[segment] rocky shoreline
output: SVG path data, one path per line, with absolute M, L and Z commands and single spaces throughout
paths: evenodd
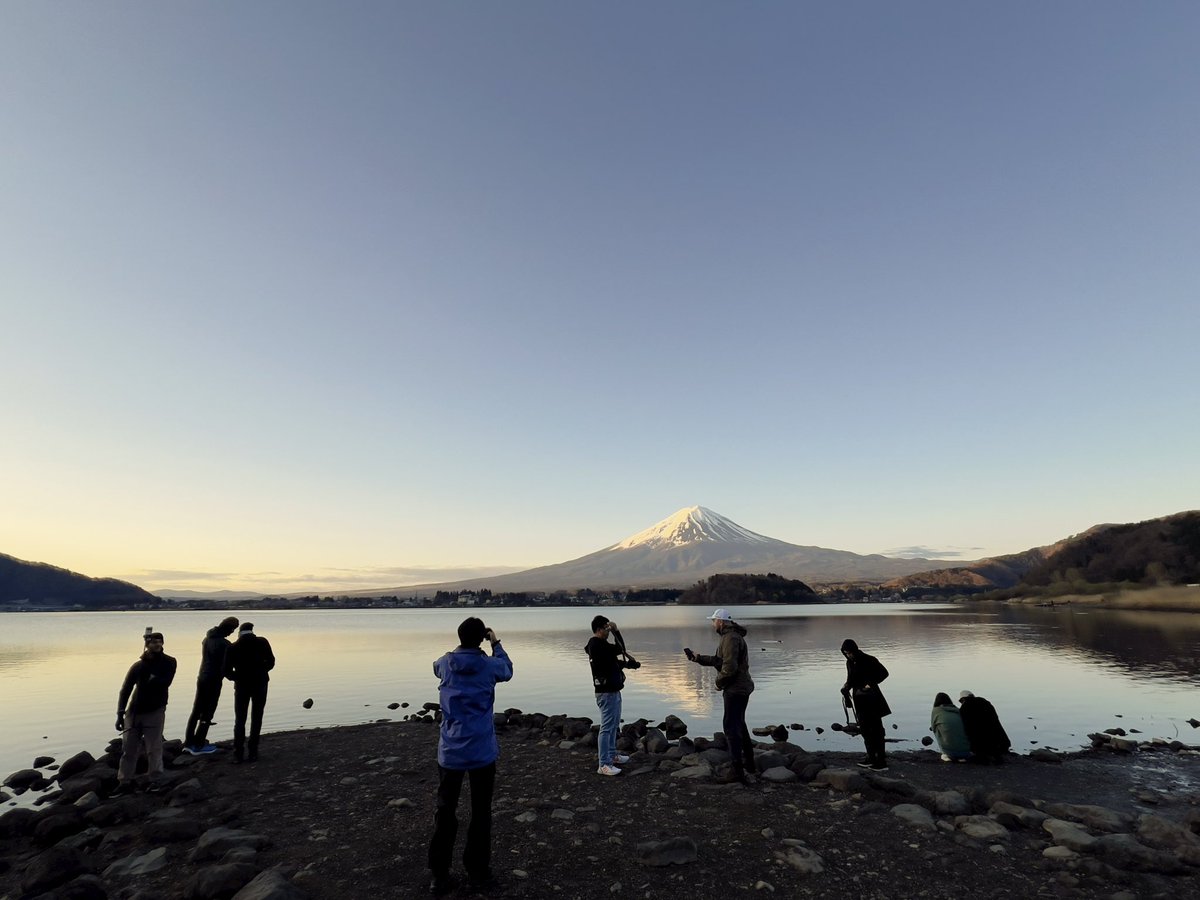
M 1177 742 L 1135 742 L 1122 735 L 1095 734 L 1091 751 L 1011 757 L 1004 766 L 946 765 L 932 750 L 894 753 L 887 774 L 858 769 L 856 754 L 804 751 L 800 733 L 779 726 L 757 730 L 758 775 L 748 787 L 715 782 L 727 760 L 722 735 L 693 738 L 679 719 L 625 723 L 618 745 L 633 758 L 620 778 L 595 775 L 595 729 L 590 719 L 509 711 L 496 715 L 501 752 L 494 810 L 493 865 L 505 896 L 583 898 L 751 895 L 899 897 L 946 895 L 1132 898 L 1200 895 L 1200 750 Z M 235 898 L 242 900 L 421 896 L 426 888 L 425 856 L 436 784 L 436 708 L 403 721 L 265 735 L 259 764 L 232 765 L 229 753 L 185 756 L 172 741 L 163 791 L 115 798 L 117 742 L 96 760 L 87 752 L 8 776 L 6 791 L 42 790 L 33 805 L 10 806 L 0 817 L 0 900 L 123 900 Z

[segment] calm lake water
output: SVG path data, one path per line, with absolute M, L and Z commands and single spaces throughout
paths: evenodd
M 838 647 L 849 636 L 885 663 L 892 675 L 883 687 L 895 714 L 886 721 L 896 749 L 920 747 L 935 693 L 968 689 L 994 702 L 1018 752 L 1041 746 L 1072 750 L 1087 743 L 1086 733 L 1118 726 L 1150 736 L 1200 743 L 1200 733 L 1185 721 L 1199 714 L 1200 614 L 910 604 L 734 607 L 733 614 L 747 629 L 756 689 L 748 710 L 750 726 L 799 723 L 806 727 L 791 738 L 806 749 L 857 750 L 861 743 L 829 729 L 843 717 L 838 691 L 846 671 Z M 181 737 L 191 705 L 202 636 L 224 616 L 221 612 L 37 613 L 0 615 L 0 778 L 45 754 L 60 759 L 83 748 L 98 753 L 112 737 L 118 691 L 125 673 L 142 649 L 141 633 L 148 624 L 162 631 L 179 668 L 167 714 L 168 737 Z M 278 661 L 271 683 L 264 728 L 273 731 L 399 718 L 437 696 L 431 661 L 456 644 L 455 628 L 469 610 L 260 611 L 239 614 L 272 642 Z M 624 717 L 658 720 L 672 712 L 685 720 L 695 736 L 720 730 L 721 696 L 712 689 L 714 671 L 686 663 L 682 647 L 712 654 L 716 641 L 706 617 L 712 610 L 693 607 L 606 608 L 644 668 L 631 673 L 624 694 Z M 497 689 L 497 707 L 597 717 L 584 648 L 595 609 L 525 609 L 481 610 L 480 614 L 500 635 L 515 665 L 515 679 Z M 232 735 L 232 685 L 227 683 L 211 738 L 222 741 Z M 409 709 L 387 710 L 390 702 L 408 702 Z

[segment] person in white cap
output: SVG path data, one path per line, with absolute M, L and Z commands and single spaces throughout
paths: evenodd
M 744 638 L 748 631 L 733 620 L 726 608 L 718 608 L 709 619 L 720 638 L 716 654 L 711 656 L 696 654 L 689 648 L 683 649 L 687 659 L 698 664 L 718 668 L 715 687 L 722 691 L 724 704 L 723 727 L 731 759 L 731 770 L 721 781 L 746 783 L 745 772 L 756 773 L 753 745 L 745 720 L 749 698 L 754 689 L 754 683 L 750 675 L 748 651 Z
M 255 634 L 253 622 L 240 624 L 238 640 L 229 647 L 225 655 L 224 676 L 235 683 L 234 763 L 241 763 L 245 759 L 252 763 L 257 761 L 262 721 L 268 689 L 269 674 L 276 662 L 270 643 L 266 639 Z M 247 757 L 245 756 L 246 742 L 246 720 L 248 710 L 250 714 L 250 731 Z
M 965 732 L 976 761 L 986 764 L 990 763 L 1001 764 L 1011 747 L 1011 742 L 999 719 L 994 706 L 983 697 L 976 697 L 970 690 L 963 690 L 960 694 L 960 712 Z

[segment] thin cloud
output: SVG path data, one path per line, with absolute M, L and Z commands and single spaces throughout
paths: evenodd
M 980 547 L 950 548 L 938 548 L 921 545 L 915 545 L 906 547 L 896 548 L 885 552 L 885 555 L 897 558 L 908 559 L 976 559 L 984 548 Z

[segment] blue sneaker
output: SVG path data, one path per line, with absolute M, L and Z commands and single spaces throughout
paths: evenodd
M 194 755 L 201 755 L 210 754 L 218 751 L 219 748 L 215 745 L 207 742 L 203 747 L 191 750 Z

